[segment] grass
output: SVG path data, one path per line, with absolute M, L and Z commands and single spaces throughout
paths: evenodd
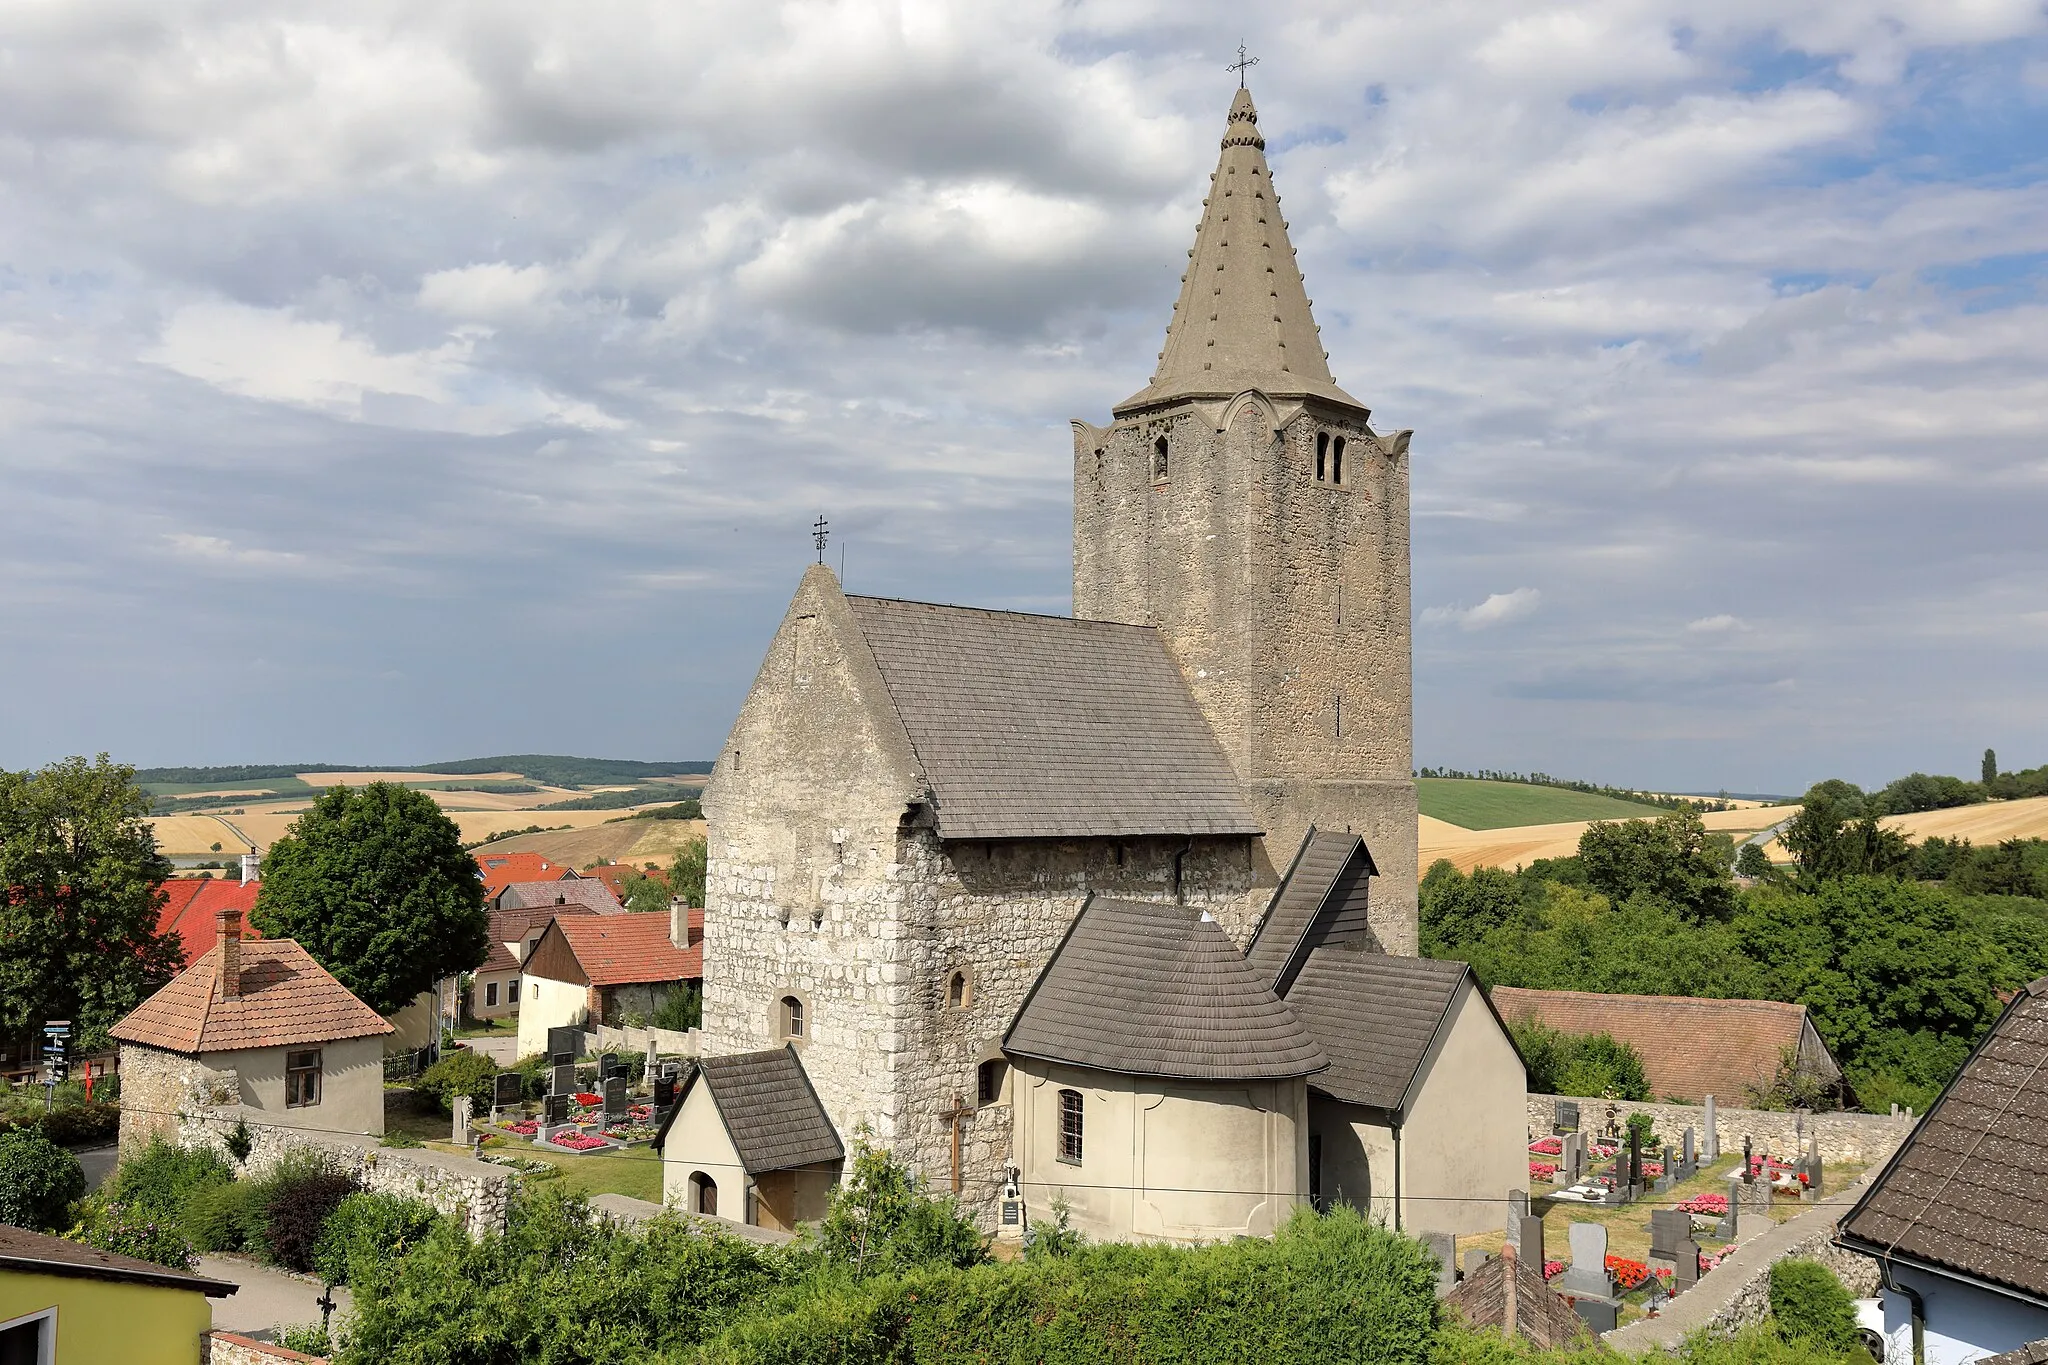
M 1482 830 L 1593 820 L 1653 818 L 1666 813 L 1658 807 L 1560 788 L 1472 779 L 1424 778 L 1416 780 L 1421 814 L 1467 829 Z
M 516 1035 L 517 1029 L 517 1022 L 516 1018 L 493 1020 L 473 1020 L 455 1032 L 455 1037 L 460 1038 L 485 1038 Z
M 615 1193 L 657 1204 L 662 1201 L 663 1162 L 650 1147 L 638 1147 L 601 1155 L 556 1154 L 530 1144 L 501 1149 L 559 1166 L 563 1173 L 558 1181 L 549 1182 L 561 1188 L 589 1195 Z

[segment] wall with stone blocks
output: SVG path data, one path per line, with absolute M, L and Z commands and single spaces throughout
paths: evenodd
M 1831 1221 L 1789 1249 L 1781 1259 L 1806 1258 L 1822 1262 L 1841 1280 L 1853 1298 L 1875 1297 L 1878 1289 L 1878 1268 L 1874 1259 L 1841 1250 L 1832 1244 L 1833 1225 Z M 1768 1264 L 1753 1273 L 1706 1325 L 1706 1330 L 1717 1335 L 1731 1334 L 1749 1325 L 1764 1321 L 1770 1314 L 1769 1292 L 1770 1268 Z
M 1582 1131 L 1605 1130 L 1612 1110 L 1614 1123 L 1624 1124 L 1634 1112 L 1652 1115 L 1655 1135 L 1677 1146 L 1686 1127 L 1694 1128 L 1702 1152 L 1705 1148 L 1705 1108 L 1698 1106 L 1530 1094 L 1528 1098 L 1528 1128 L 1533 1137 L 1553 1132 L 1556 1103 L 1561 1099 L 1579 1104 Z M 1808 1138 L 1818 1140 L 1823 1162 L 1854 1162 L 1874 1165 L 1890 1156 L 1917 1122 L 1912 1117 L 1851 1113 L 1810 1113 L 1803 1120 Z M 1797 1153 L 1799 1115 L 1789 1111 L 1759 1111 L 1717 1106 L 1716 1121 L 1723 1156 L 1739 1151 L 1747 1136 L 1757 1152 L 1789 1157 Z
M 233 1333 L 213 1331 L 201 1338 L 201 1365 L 324 1365 L 328 1358 L 311 1356 Z
M 624 1053 L 645 1053 L 652 1044 L 661 1056 L 671 1058 L 680 1056 L 693 1057 L 700 1055 L 701 1030 L 678 1031 L 650 1028 L 632 1028 L 601 1025 L 596 1031 L 595 1052 L 615 1050 Z
M 506 1167 L 426 1149 L 368 1148 L 321 1134 L 252 1125 L 249 1130 L 254 1143 L 240 1173 L 254 1176 L 271 1168 L 292 1148 L 312 1148 L 328 1154 L 338 1169 L 355 1177 L 367 1190 L 417 1199 L 432 1204 L 441 1214 L 462 1221 L 474 1238 L 504 1230 L 510 1197 L 517 1183 L 517 1174 Z M 188 1146 L 212 1146 L 233 1162 L 223 1143 L 226 1135 L 234 1130 L 238 1113 L 217 1111 L 183 1119 L 178 1137 Z

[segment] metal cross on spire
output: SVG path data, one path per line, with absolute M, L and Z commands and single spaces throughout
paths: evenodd
M 822 565 L 824 561 L 824 553 L 829 533 L 829 524 L 825 517 L 821 514 L 814 524 L 812 530 L 817 549 L 817 563 Z
M 1227 65 L 1226 69 L 1236 72 L 1240 77 L 1240 89 L 1245 88 L 1245 72 L 1250 66 L 1258 64 L 1258 57 L 1248 57 L 1246 47 L 1242 42 L 1237 50 L 1239 60 L 1235 63 Z

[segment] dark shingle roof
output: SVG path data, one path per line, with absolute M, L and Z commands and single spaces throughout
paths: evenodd
M 848 600 L 936 799 L 938 832 L 948 839 L 1118 836 L 1145 834 L 1253 834 L 1260 831 L 1226 759 L 1155 630 L 1121 624 L 850 596 Z
M 1589 1342 L 1592 1334 L 1567 1301 L 1548 1287 L 1538 1268 L 1497 1254 L 1468 1275 L 1442 1300 L 1443 1306 L 1457 1315 L 1469 1327 L 1476 1329 L 1500 1329 L 1506 1325 L 1506 1291 L 1511 1263 L 1516 1294 L 1516 1333 L 1542 1349 L 1557 1349 Z
M 833 1162 L 843 1158 L 844 1148 L 792 1045 L 773 1050 L 698 1059 L 697 1069 L 685 1087 L 683 1100 L 698 1083 L 707 1085 L 743 1166 L 751 1174 Z M 680 1099 L 674 1112 L 681 1113 Z
M 236 1294 L 238 1284 L 196 1275 L 65 1239 L 0 1224 L 0 1271 L 101 1279 L 196 1291 L 212 1298 Z
M 392 1033 L 394 1028 L 320 966 L 293 939 L 240 941 L 240 994 L 217 1000 L 213 992 L 223 946 L 219 944 L 112 1027 L 109 1034 L 118 1040 L 189 1054 L 327 1042 Z
M 1338 1100 L 1390 1111 L 1402 1109 L 1411 1084 L 1469 969 L 1465 963 L 1386 955 L 1325 946 L 1312 951 L 1286 995 L 1286 1002 L 1331 1058 L 1330 1068 L 1313 1079 L 1312 1086 Z
M 503 911 L 537 909 L 566 905 L 581 905 L 600 915 L 618 915 L 625 912 L 621 902 L 601 880 L 587 878 L 512 882 L 497 894 L 496 908 Z
M 1842 1237 L 1861 1251 L 1880 1253 L 2006 1287 L 2039 1302 L 2048 1304 L 2048 977 L 2026 986 L 1840 1226 Z
M 2000 1354 L 1984 1358 L 1976 1365 L 2048 1365 L 2048 1338 L 2042 1338 Z
M 1242 958 L 1219 924 L 1186 907 L 1091 897 L 1018 1012 L 1003 1043 L 1012 1054 L 1124 1073 L 1192 1079 L 1266 1079 L 1306 1075 L 1321 1070 L 1328 1060 L 1307 1031 Z
M 1355 834 L 1321 831 L 1311 827 L 1286 877 L 1269 904 L 1246 955 L 1255 972 L 1278 992 L 1284 993 L 1309 951 L 1320 943 L 1367 930 L 1367 883 L 1377 871 L 1361 838 Z

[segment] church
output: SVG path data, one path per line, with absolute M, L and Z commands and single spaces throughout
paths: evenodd
M 856 1136 L 887 1147 L 989 1229 L 1018 1235 L 1059 1201 L 1090 1237 L 1196 1240 L 1269 1232 L 1302 1203 L 1348 1202 L 1411 1230 L 1498 1227 L 1508 1190 L 1526 1187 L 1524 1073 L 1510 1038 L 1468 968 L 1416 958 L 1417 821 L 1412 761 L 1407 432 L 1375 433 L 1368 409 L 1333 381 L 1267 162 L 1251 95 L 1238 90 L 1156 372 L 1101 425 L 1074 422 L 1073 618 L 849 595 L 822 564 L 805 572 L 708 782 L 703 1084 L 692 1086 L 660 1139 L 669 1203 L 785 1229 L 816 1217 Z

